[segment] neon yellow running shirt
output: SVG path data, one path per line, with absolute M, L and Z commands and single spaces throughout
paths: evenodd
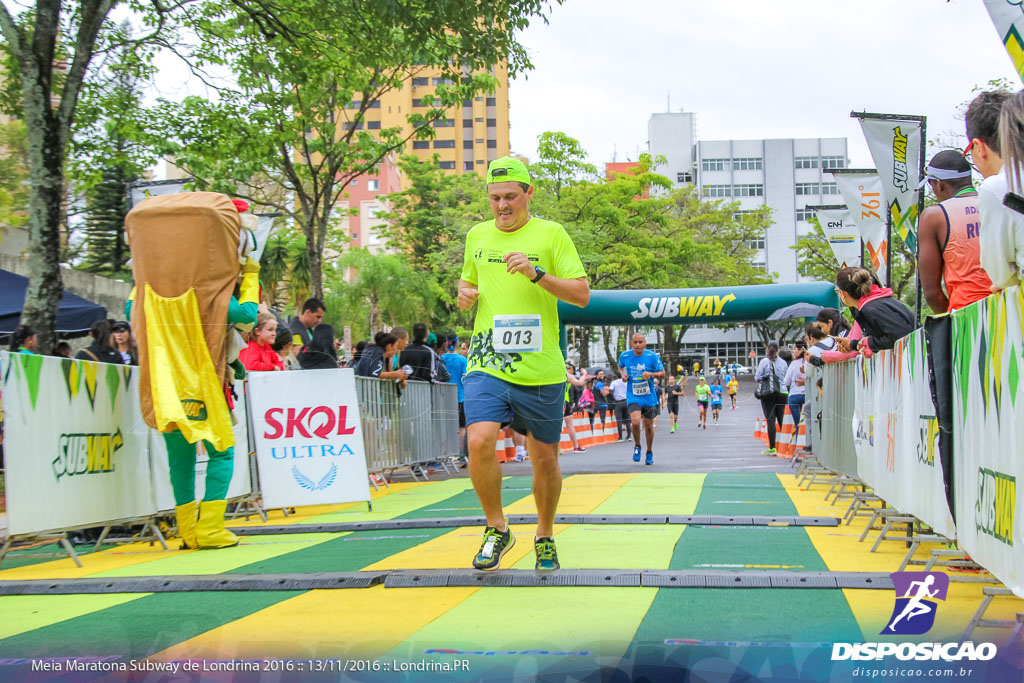
M 710 390 L 710 385 L 703 385 L 698 384 L 696 387 L 696 392 L 698 401 L 705 402 L 709 400 Z
M 492 220 L 474 226 L 467 235 L 462 280 L 478 287 L 479 295 L 473 333 L 469 348 L 467 372 L 483 372 L 515 384 L 526 385 L 560 384 L 566 381 L 565 361 L 559 345 L 559 322 L 556 297 L 520 273 L 508 273 L 503 257 L 512 251 L 526 254 L 534 266 L 541 266 L 550 275 L 567 279 L 586 277 L 586 273 L 573 242 L 561 225 L 533 216 L 524 226 L 513 232 L 502 232 Z M 541 349 L 500 351 L 504 344 Z M 531 332 L 531 324 L 539 324 L 541 332 L 539 341 Z M 495 333 L 495 316 L 502 316 L 497 337 Z M 515 335 L 518 329 L 522 329 L 522 336 Z

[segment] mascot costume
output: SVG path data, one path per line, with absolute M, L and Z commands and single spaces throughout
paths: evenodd
M 228 354 L 236 323 L 250 326 L 256 322 L 259 302 L 258 262 L 246 256 L 251 244 L 242 219 L 255 220 L 253 216 L 240 216 L 248 205 L 216 192 L 187 192 L 149 197 L 136 205 L 126 217 L 135 286 L 126 309 L 139 347 L 140 395 L 143 417 L 149 426 L 163 433 L 167 448 L 179 535 L 187 548 L 222 548 L 237 545 L 237 537 L 225 529 L 226 497 L 233 470 L 232 381 L 245 375 L 239 364 L 229 364 Z M 196 444 L 202 441 L 209 456 L 203 502 L 197 503 L 195 493 Z M 233 295 L 241 272 L 238 295 Z

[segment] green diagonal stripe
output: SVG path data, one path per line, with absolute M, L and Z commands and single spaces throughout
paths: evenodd
M 39 355 L 18 353 L 16 355 L 24 371 L 26 381 L 28 386 L 30 403 L 33 410 L 35 409 L 39 390 L 39 380 L 42 367 L 43 357 Z
M 106 383 L 108 388 L 111 411 L 115 409 L 120 386 L 120 376 L 119 367 L 124 367 L 112 364 L 108 364 L 106 368 Z

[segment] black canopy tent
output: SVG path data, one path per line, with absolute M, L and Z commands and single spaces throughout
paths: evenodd
M 87 334 L 93 322 L 107 318 L 106 309 L 79 296 L 65 291 L 61 299 L 57 317 L 56 332 L 63 336 L 73 337 Z M 19 323 L 28 285 L 28 278 L 0 269 L 0 337 L 10 335 Z

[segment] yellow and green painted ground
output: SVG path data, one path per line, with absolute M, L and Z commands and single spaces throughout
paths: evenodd
M 502 666 L 523 675 L 613 666 L 650 648 L 734 642 L 810 643 L 876 641 L 893 608 L 893 592 L 888 590 L 651 588 L 647 587 L 490 587 L 388 588 L 377 586 L 367 589 L 26 596 L 0 597 L 0 659 L 117 655 L 157 660 L 304 659 L 389 657 L 420 661 L 429 650 L 450 650 L 474 663 L 472 678 Z M 33 561 L 13 555 L 0 566 L 0 580 L 59 578 L 330 572 L 381 569 L 467 568 L 479 545 L 480 529 L 466 527 L 248 536 L 237 547 L 216 551 L 165 551 L 147 544 L 130 544 L 82 556 L 82 569 L 68 559 Z M 851 527 L 627 525 L 559 524 L 556 539 L 563 568 L 637 569 L 843 571 L 895 572 L 906 550 L 902 543 L 886 542 L 876 554 L 857 539 L 866 521 L 859 518 Z M 800 490 L 793 476 L 762 473 L 669 474 L 578 474 L 565 479 L 559 514 L 696 514 L 841 516 L 846 507 L 826 504 L 822 487 Z M 395 485 L 374 494 L 372 513 L 362 504 L 298 509 L 299 515 L 271 517 L 272 525 L 412 518 L 464 517 L 482 514 L 468 478 Z M 953 583 L 927 640 L 954 638 L 963 630 L 982 598 L 981 584 Z M 511 477 L 502 482 L 507 514 L 535 514 L 529 478 Z M 502 566 L 533 569 L 532 528 L 513 527 L 518 542 Z M 999 597 L 985 616 L 1006 619 L 1024 610 L 1023 600 Z M 979 630 L 974 639 L 1004 642 L 1008 631 Z

